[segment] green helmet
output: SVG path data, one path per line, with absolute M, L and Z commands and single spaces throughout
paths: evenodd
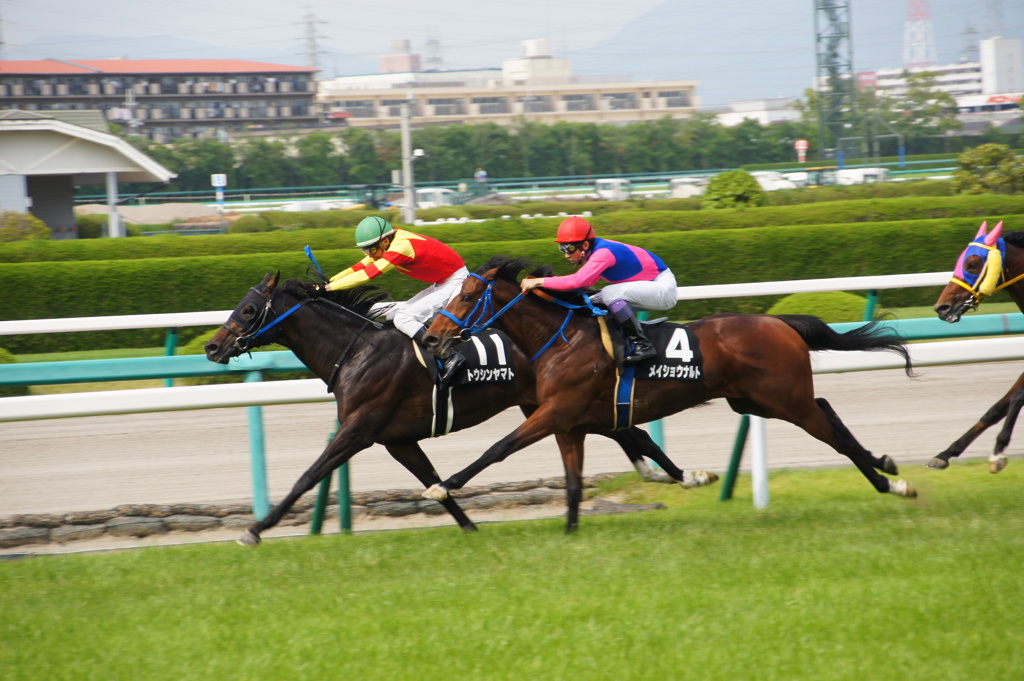
M 365 218 L 357 225 L 355 233 L 356 246 L 360 248 L 368 247 L 375 244 L 385 237 L 393 234 L 394 230 L 393 226 L 383 218 L 378 216 L 370 216 Z

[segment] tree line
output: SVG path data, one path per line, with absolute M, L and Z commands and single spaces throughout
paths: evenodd
M 723 126 L 712 113 L 699 113 L 685 120 L 663 119 L 619 125 L 613 124 L 558 122 L 551 124 L 522 120 L 509 127 L 491 123 L 432 126 L 412 129 L 412 145 L 426 154 L 414 160 L 416 181 L 455 182 L 472 178 L 475 168 L 485 168 L 490 179 L 565 176 L 589 176 L 729 169 L 758 164 L 797 162 L 793 143 L 801 138 L 811 141 L 810 159 L 820 158 L 815 92 L 809 90 L 798 105 L 803 119 L 762 124 L 750 118 L 735 126 Z M 303 134 L 282 132 L 273 137 L 247 137 L 226 143 L 210 138 L 180 140 L 162 145 L 136 136 L 127 139 L 178 176 L 167 191 L 210 190 L 210 174 L 227 173 L 231 189 L 326 186 L 390 183 L 392 170 L 401 169 L 400 132 L 351 127 L 337 131 L 320 130 Z M 907 154 L 954 153 L 985 143 L 1021 144 L 1021 135 L 1009 136 L 990 130 L 980 136 L 958 137 L 955 104 L 948 96 L 927 95 L 928 80 L 917 79 L 907 95 L 881 97 L 867 93 L 860 96 L 859 110 L 884 127 L 853 121 L 850 129 L 865 131 L 865 147 L 872 150 L 870 135 L 896 131 L 903 135 Z M 881 155 L 896 155 L 895 139 L 878 139 Z

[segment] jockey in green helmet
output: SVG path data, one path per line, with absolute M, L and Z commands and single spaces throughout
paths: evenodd
M 388 313 L 387 318 L 393 320 L 395 327 L 417 342 L 421 340 L 426 331 L 425 324 L 458 293 L 468 272 L 462 259 L 454 250 L 436 239 L 393 226 L 381 216 L 368 216 L 356 226 L 355 242 L 365 255 L 363 259 L 331 278 L 322 290 L 341 290 L 361 285 L 390 270 L 395 269 L 428 284 L 427 288 L 406 301 L 395 305 Z M 466 359 L 457 352 L 453 352 L 444 360 L 440 375 L 441 383 L 450 383 L 454 375 Z

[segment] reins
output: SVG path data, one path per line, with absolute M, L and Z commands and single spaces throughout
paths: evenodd
M 489 280 L 478 274 L 473 273 L 469 275 L 485 283 L 486 289 L 463 320 L 444 309 L 439 312 L 461 328 L 460 338 L 466 340 L 492 326 L 498 318 L 526 296 L 522 291 L 495 313 L 493 299 L 494 279 Z M 606 315 L 607 311 L 596 307 L 586 294 L 582 294 L 586 304 L 579 305 L 567 302 L 537 289 L 532 289 L 530 292 L 545 300 L 567 309 L 567 313 L 560 327 L 530 359 L 531 364 L 551 347 L 559 337 L 568 344 L 564 332 L 576 310 L 586 308 L 595 316 Z M 484 319 L 487 314 L 491 315 Z

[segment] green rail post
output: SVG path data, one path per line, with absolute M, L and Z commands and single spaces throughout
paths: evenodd
M 732 499 L 734 489 L 750 424 L 750 416 L 744 413 L 741 417 L 739 429 L 735 441 L 731 459 L 720 493 L 720 501 L 724 501 Z
M 266 470 L 265 443 L 262 414 L 262 408 L 258 406 L 247 407 L 248 413 L 250 447 L 253 488 L 253 513 L 257 520 L 263 520 L 269 514 L 270 510 Z M 262 382 L 262 372 L 258 371 L 246 372 L 244 382 Z
M 342 533 L 350 534 L 352 529 L 350 478 L 349 465 L 347 461 L 338 468 L 338 498 L 340 525 Z M 330 484 L 332 475 L 328 475 L 320 482 L 317 497 L 311 522 L 310 535 L 321 535 L 323 523 L 326 515 L 326 509 L 329 499 Z M 340 425 L 336 420 L 335 429 L 328 438 L 328 443 L 332 441 Z
M 165 339 L 164 356 L 174 356 L 175 354 L 178 338 L 178 328 L 168 328 Z M 166 378 L 164 381 L 164 387 L 173 387 L 175 381 L 171 378 Z
M 867 301 L 863 317 L 863 321 L 870 322 L 873 318 L 878 301 L 879 295 L 878 290 L 869 290 L 867 296 Z

